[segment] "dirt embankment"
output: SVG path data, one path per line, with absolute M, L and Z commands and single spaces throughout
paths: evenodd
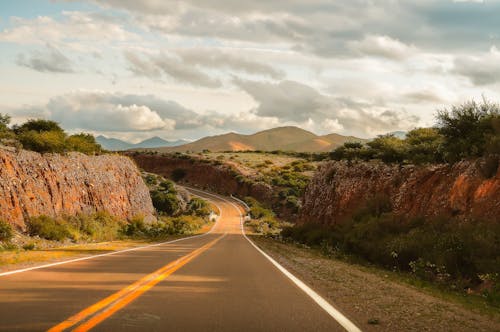
M 389 201 L 395 214 L 411 217 L 422 216 L 426 217 L 453 216 L 463 219 L 472 218 L 499 222 L 500 218 L 500 166 L 490 167 L 483 159 L 474 161 L 464 161 L 454 165 L 410 166 L 389 165 L 377 162 L 362 162 L 350 164 L 346 161 L 325 163 L 321 166 L 307 188 L 304 196 L 301 221 L 328 224 L 335 224 L 351 216 L 355 211 L 364 206 L 376 195 L 384 197 Z
M 41 215 L 55 216 L 104 211 L 121 218 L 131 218 L 137 215 L 142 215 L 147 218 L 152 218 L 154 211 L 148 189 L 145 185 L 135 164 L 128 157 L 112 155 L 89 156 L 78 153 L 70 153 L 66 155 L 52 154 L 42 155 L 34 152 L 24 151 L 14 152 L 0 147 L 0 218 L 22 228 L 26 227 L 24 221 L 29 217 Z
M 260 201 L 271 201 L 273 198 L 273 188 L 266 184 L 259 182 L 248 181 L 240 172 L 230 165 L 221 163 L 216 163 L 206 160 L 173 155 L 157 155 L 137 153 L 131 153 L 128 155 L 135 160 L 139 167 L 148 172 L 154 173 L 174 180 L 182 184 L 190 185 L 227 195 L 231 194 L 241 197 L 251 196 Z

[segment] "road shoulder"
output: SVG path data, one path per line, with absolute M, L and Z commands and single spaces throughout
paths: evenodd
M 361 267 L 336 260 L 321 257 L 310 250 L 253 235 L 251 239 L 278 262 L 297 276 L 318 292 L 335 306 L 343 311 L 348 315 L 363 323 L 360 327 L 363 331 L 474 331 L 491 331 L 500 330 L 500 315 L 495 317 L 470 311 L 459 304 L 449 302 L 424 293 L 413 287 L 389 280 L 387 276 L 371 273 Z

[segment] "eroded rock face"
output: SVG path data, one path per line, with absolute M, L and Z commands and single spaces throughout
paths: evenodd
M 129 154 L 143 170 L 173 179 L 173 173 L 177 170 L 182 170 L 184 174 L 181 179 L 174 179 L 180 183 L 206 189 L 227 195 L 232 194 L 241 197 L 251 196 L 262 201 L 271 201 L 273 198 L 273 188 L 265 183 L 239 181 L 238 176 L 242 177 L 238 171 L 226 164 L 222 164 L 216 165 L 212 163 L 194 159 L 189 159 L 167 155 L 157 155 L 134 153 Z
M 389 199 L 395 214 L 411 217 L 422 216 L 426 217 L 445 216 L 453 216 L 464 219 L 471 218 L 500 222 L 500 167 L 487 178 L 481 170 L 482 160 L 475 161 L 464 161 L 454 165 L 412 166 L 387 165 L 379 162 L 362 162 L 349 164 L 345 161 L 337 162 L 328 162 L 322 165 L 307 188 L 303 200 L 303 207 L 301 211 L 301 221 L 328 224 L 338 223 L 348 218 L 377 194 Z
M 71 153 L 67 155 L 51 154 L 42 155 L 34 152 L 26 151 L 15 152 L 0 148 L 0 218 L 18 226 L 24 229 L 26 219 L 33 216 L 44 215 L 55 216 L 104 211 L 121 218 L 128 219 L 141 214 L 147 219 L 153 218 L 154 211 L 149 193 L 134 162 L 127 157 L 110 155 L 90 156 L 78 153 Z

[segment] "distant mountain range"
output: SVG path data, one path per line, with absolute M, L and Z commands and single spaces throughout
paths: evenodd
M 169 147 L 181 145 L 189 143 L 189 141 L 185 140 L 168 141 L 156 136 L 145 140 L 135 144 L 124 141 L 119 139 L 113 138 L 108 138 L 101 135 L 96 137 L 96 141 L 105 149 L 111 151 L 120 151 L 132 149 L 149 148 Z
M 231 133 L 215 136 L 206 137 L 191 143 L 175 146 L 166 146 L 151 149 L 161 152 L 184 152 L 189 151 L 196 152 L 200 152 L 204 150 L 209 150 L 214 152 L 223 151 L 259 150 L 268 151 L 278 150 L 304 152 L 325 152 L 330 151 L 346 142 L 366 142 L 367 140 L 351 136 L 344 136 L 337 134 L 333 134 L 318 136 L 313 133 L 297 127 L 289 126 L 275 128 L 263 131 L 250 135 Z

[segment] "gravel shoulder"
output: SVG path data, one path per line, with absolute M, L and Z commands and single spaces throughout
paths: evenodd
M 409 285 L 395 281 L 383 273 L 376 273 L 367 268 L 332 259 L 324 258 L 313 250 L 299 247 L 292 244 L 287 244 L 257 236 L 251 236 L 253 241 L 286 268 L 313 288 L 356 323 L 364 331 L 500 331 L 500 312 L 488 314 L 481 312 L 475 312 L 461 304 L 436 297 Z

